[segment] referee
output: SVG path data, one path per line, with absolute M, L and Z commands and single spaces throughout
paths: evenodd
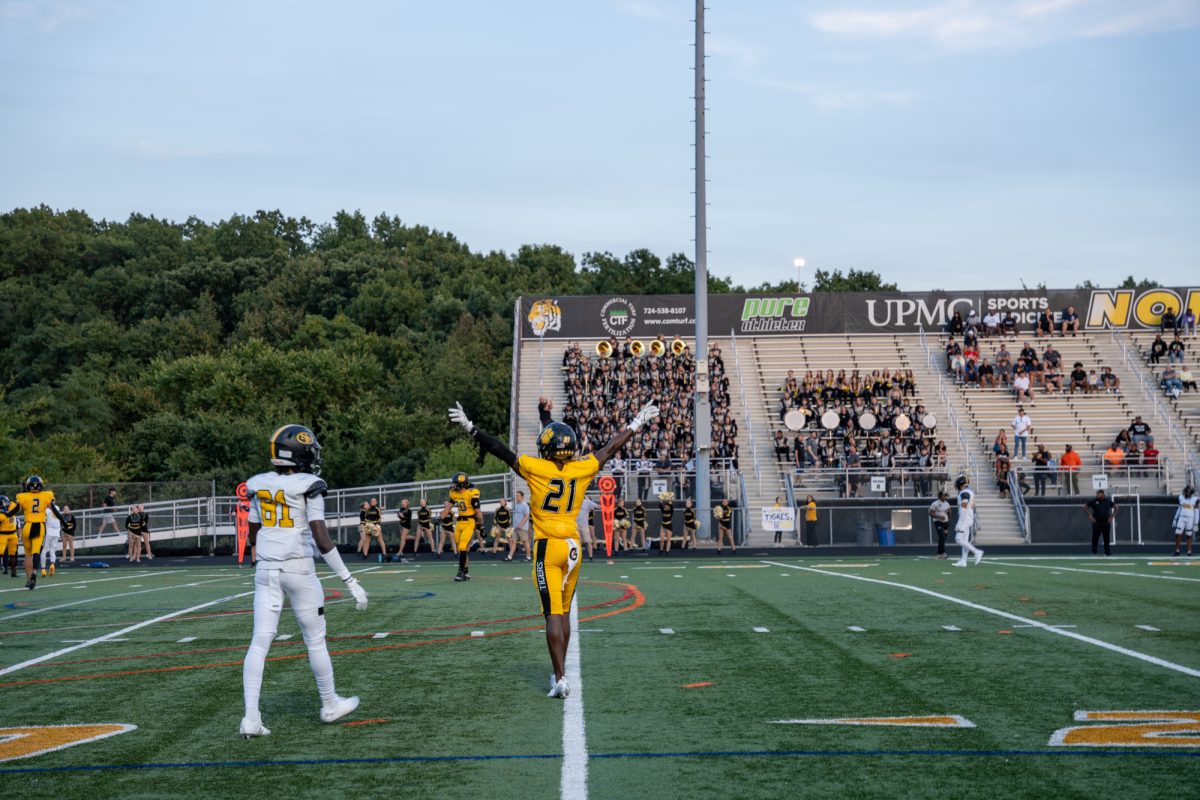
M 1101 489 L 1096 492 L 1095 498 L 1087 502 L 1084 508 L 1092 524 L 1091 553 L 1097 555 L 1099 539 L 1103 538 L 1105 557 L 1111 556 L 1112 522 L 1115 517 L 1117 509 L 1116 503 L 1106 495 L 1105 490 Z

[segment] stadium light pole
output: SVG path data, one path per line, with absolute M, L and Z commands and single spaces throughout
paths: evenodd
M 700 525 L 700 537 L 705 540 L 711 536 L 710 466 L 711 426 L 709 395 L 707 304 L 707 263 L 705 111 L 705 61 L 704 0 L 695 0 L 695 63 L 694 67 L 695 137 L 695 307 L 696 311 L 695 360 L 696 369 L 694 406 L 696 427 L 695 446 L 695 476 L 696 512 Z
M 801 284 L 801 278 L 803 274 L 803 271 L 806 265 L 806 260 L 802 257 L 798 257 L 793 260 L 793 266 L 797 272 L 797 278 L 798 292 Z

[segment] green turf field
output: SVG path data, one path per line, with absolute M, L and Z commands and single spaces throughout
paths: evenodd
M 329 576 L 327 613 L 339 693 L 361 695 L 362 707 L 342 724 L 324 725 L 297 626 L 286 609 L 263 683 L 263 716 L 272 736 L 241 741 L 241 657 L 250 638 L 250 571 L 198 563 L 99 570 L 70 567 L 29 593 L 9 578 L 0 587 L 0 728 L 124 723 L 137 729 L 30 757 L 11 758 L 34 737 L 1 738 L 0 784 L 8 797 L 227 797 L 280 792 L 290 798 L 371 797 L 926 797 L 1181 797 L 1200 779 L 1200 567 L 1179 560 L 993 558 L 966 570 L 927 558 L 637 559 L 583 564 L 577 637 L 582 686 L 567 702 L 546 699 L 548 664 L 528 565 L 476 562 L 471 583 L 453 584 L 454 563 L 350 564 L 372 596 L 369 610 L 357 613 Z M 836 719 L 927 718 L 922 726 L 838 723 Z M 65 728 L 33 733 L 53 744 L 79 732 Z M 1110 721 L 1085 712 L 1124 712 Z M 39 663 L 21 664 L 80 645 Z

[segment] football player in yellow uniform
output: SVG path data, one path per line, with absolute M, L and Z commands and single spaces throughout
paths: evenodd
M 549 422 L 538 436 L 538 457 L 518 456 L 502 443 L 475 427 L 459 404 L 449 411 L 450 420 L 464 427 L 486 451 L 498 457 L 529 484 L 531 495 L 530 507 L 534 525 L 534 573 L 546 622 L 546 638 L 553 669 L 549 697 L 566 698 L 571 690 L 564 671 L 570 635 L 570 615 L 578 573 L 580 549 L 576 519 L 590 483 L 607 461 L 619 452 L 634 434 L 660 414 L 656 405 L 646 405 L 625 428 L 596 453 L 577 458 L 577 436 L 569 426 L 560 422 Z
M 17 545 L 18 541 L 17 520 L 19 509 L 7 496 L 0 495 L 0 559 L 2 559 L 3 571 L 17 578 Z
M 61 523 L 63 516 L 54 501 L 54 493 L 45 489 L 42 479 L 37 475 L 31 475 L 24 483 L 25 491 L 16 494 L 15 503 L 25 520 L 23 531 L 23 542 L 25 554 L 25 571 L 27 579 L 26 588 L 33 590 L 36 586 L 37 574 L 35 568 L 35 561 L 40 554 L 45 535 L 46 514 L 48 509 Z
M 457 513 L 457 519 L 454 534 L 459 563 L 459 570 L 454 581 L 470 581 L 468 558 L 468 551 L 477 529 L 482 530 L 483 522 L 479 490 L 471 484 L 465 472 L 459 472 L 454 477 L 452 487 L 449 493 L 449 499 Z

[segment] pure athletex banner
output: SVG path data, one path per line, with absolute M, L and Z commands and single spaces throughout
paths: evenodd
M 972 308 L 981 318 L 991 311 L 1014 314 L 1020 330 L 1031 331 L 1042 309 L 1051 312 L 1057 325 L 1062 311 L 1072 305 L 1084 329 L 1159 327 L 1162 314 L 1169 308 L 1179 314 L 1188 307 L 1200 318 L 1200 287 L 1141 289 L 1081 289 L 1037 291 L 1003 291 L 840 293 L 781 295 L 754 294 L 709 296 L 709 332 L 714 335 L 791 335 L 853 333 L 907 333 L 942 329 L 957 310 L 965 320 Z M 692 295 L 604 295 L 522 298 L 522 335 L 559 339 L 633 338 L 646 340 L 695 334 L 695 307 Z

